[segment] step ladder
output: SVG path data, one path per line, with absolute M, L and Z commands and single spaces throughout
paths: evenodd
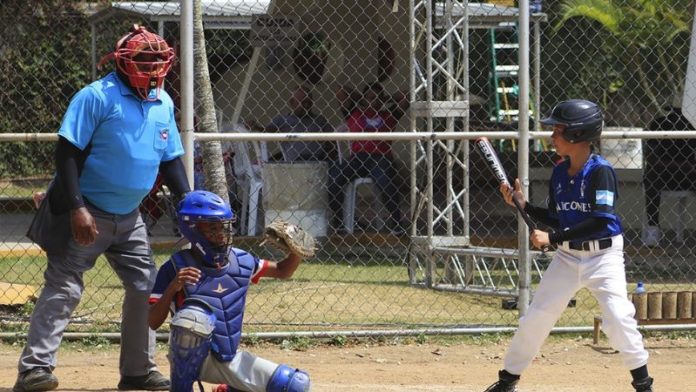
M 518 76 L 519 69 L 518 60 L 519 43 L 516 22 L 502 23 L 496 27 L 489 29 L 490 36 L 491 60 L 490 82 L 492 99 L 491 101 L 490 120 L 499 123 L 511 123 L 519 121 L 518 99 L 519 95 Z M 530 116 L 534 113 L 530 109 Z

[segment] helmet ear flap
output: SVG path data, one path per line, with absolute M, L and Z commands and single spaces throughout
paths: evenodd
M 567 141 L 571 143 L 575 143 L 579 141 L 582 137 L 582 130 L 576 129 L 575 130 L 567 131 L 564 132 L 564 137 Z

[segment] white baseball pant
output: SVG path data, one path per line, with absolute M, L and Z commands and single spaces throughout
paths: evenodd
M 625 367 L 631 370 L 647 364 L 648 354 L 643 345 L 642 338 L 634 318 L 635 309 L 627 294 L 623 252 L 623 235 L 612 236 L 612 246 L 604 250 L 586 251 L 573 250 L 560 245 L 550 265 L 544 274 L 526 315 L 520 319 L 519 327 L 512 341 L 505 358 L 504 367 L 509 373 L 520 375 L 531 363 L 546 338 L 571 299 L 579 289 L 586 287 L 598 301 L 601 309 L 604 329 L 612 346 L 619 351 Z

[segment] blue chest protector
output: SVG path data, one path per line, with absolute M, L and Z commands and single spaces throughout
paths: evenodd
M 198 284 L 185 286 L 186 297 L 199 300 L 208 304 L 213 311 L 216 319 L 213 334 L 211 352 L 220 360 L 224 362 L 231 361 L 235 355 L 241 338 L 246 296 L 257 259 L 245 251 L 232 247 L 229 253 L 229 263 L 221 270 L 202 266 L 196 261 L 188 250 L 175 253 L 172 259 L 177 270 L 190 265 L 201 270 L 201 277 Z
M 614 213 L 602 212 L 593 207 L 597 189 L 593 189 L 590 183 L 593 171 L 601 166 L 612 167 L 605 159 L 598 155 L 592 155 L 579 173 L 572 177 L 568 175 L 569 161 L 562 162 L 554 168 L 551 178 L 550 187 L 555 204 L 554 208 L 559 222 L 560 230 L 565 230 L 574 226 L 592 216 L 599 216 L 609 220 L 607 227 L 598 233 L 593 233 L 593 238 L 582 238 L 581 240 L 597 239 L 615 236 L 623 232 L 620 218 Z M 613 212 L 614 195 L 612 192 L 611 211 Z

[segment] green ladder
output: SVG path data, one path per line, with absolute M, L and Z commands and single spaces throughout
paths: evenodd
M 491 65 L 490 78 L 491 94 L 493 98 L 490 113 L 490 120 L 499 123 L 510 123 L 519 121 L 518 100 L 519 96 L 518 75 L 519 70 L 518 59 L 519 44 L 516 23 L 502 23 L 497 27 L 489 29 L 491 54 Z M 531 109 L 529 115 L 533 115 Z

